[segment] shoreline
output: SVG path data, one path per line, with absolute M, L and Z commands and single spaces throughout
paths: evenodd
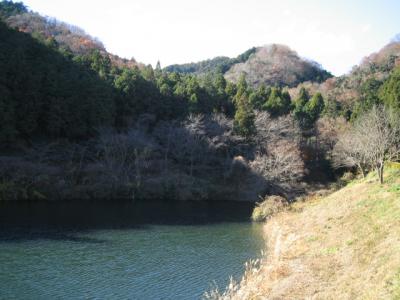
M 267 241 L 265 254 L 260 261 L 250 261 L 240 282 L 230 284 L 225 291 L 209 291 L 205 299 L 356 299 L 398 299 L 400 295 L 400 258 L 398 254 L 400 247 L 400 225 L 399 221 L 400 211 L 400 168 L 391 168 L 388 172 L 386 184 L 380 185 L 375 174 L 368 175 L 366 179 L 352 181 L 345 187 L 326 197 L 317 197 L 293 204 L 288 210 L 274 215 L 264 226 Z

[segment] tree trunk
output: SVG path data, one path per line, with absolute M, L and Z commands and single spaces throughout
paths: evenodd
M 384 182 L 383 174 L 384 168 L 384 163 L 382 162 L 383 163 L 379 163 L 379 165 L 377 167 L 377 171 L 379 179 L 380 184 L 383 184 Z
M 362 164 L 358 165 L 358 167 L 362 174 L 362 178 L 363 176 L 364 180 L 366 176 L 365 171 L 362 165 L 360 165 Z

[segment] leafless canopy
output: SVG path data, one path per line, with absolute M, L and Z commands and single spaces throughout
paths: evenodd
M 304 164 L 300 154 L 299 143 L 300 131 L 291 116 L 285 116 L 278 118 L 271 118 L 267 112 L 257 112 L 255 123 L 257 131 L 256 141 L 258 150 L 255 158 L 250 166 L 254 169 L 270 182 L 290 182 L 300 179 L 304 173 Z
M 351 129 L 340 136 L 339 140 L 334 149 L 334 161 L 336 167 L 351 167 L 356 166 L 364 173 L 365 170 L 376 169 L 382 184 L 383 182 L 383 175 L 384 165 L 386 161 L 397 160 L 400 154 L 400 121 L 398 116 L 395 112 L 383 107 L 375 107 L 359 118 Z

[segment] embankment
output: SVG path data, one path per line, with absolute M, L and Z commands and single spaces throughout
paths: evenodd
M 386 171 L 386 183 L 380 186 L 376 175 L 370 174 L 366 179 L 353 181 L 342 189 L 326 197 L 310 199 L 292 206 L 289 210 L 276 215 L 265 224 L 265 232 L 268 238 L 266 254 L 259 264 L 255 263 L 248 267 L 241 283 L 233 284 L 223 293 L 215 293 L 209 298 L 224 299 L 400 299 L 400 169 L 393 167 Z

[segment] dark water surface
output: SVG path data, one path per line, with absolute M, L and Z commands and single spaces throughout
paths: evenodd
M 182 203 L 157 203 L 143 204 L 121 203 L 116 204 L 96 203 L 52 203 L 0 204 L 0 299 L 199 299 L 214 281 L 220 287 L 225 287 L 231 275 L 239 279 L 243 271 L 243 264 L 249 259 L 259 256 L 264 243 L 260 225 L 253 224 L 248 221 L 252 208 L 251 204 L 234 202 Z

